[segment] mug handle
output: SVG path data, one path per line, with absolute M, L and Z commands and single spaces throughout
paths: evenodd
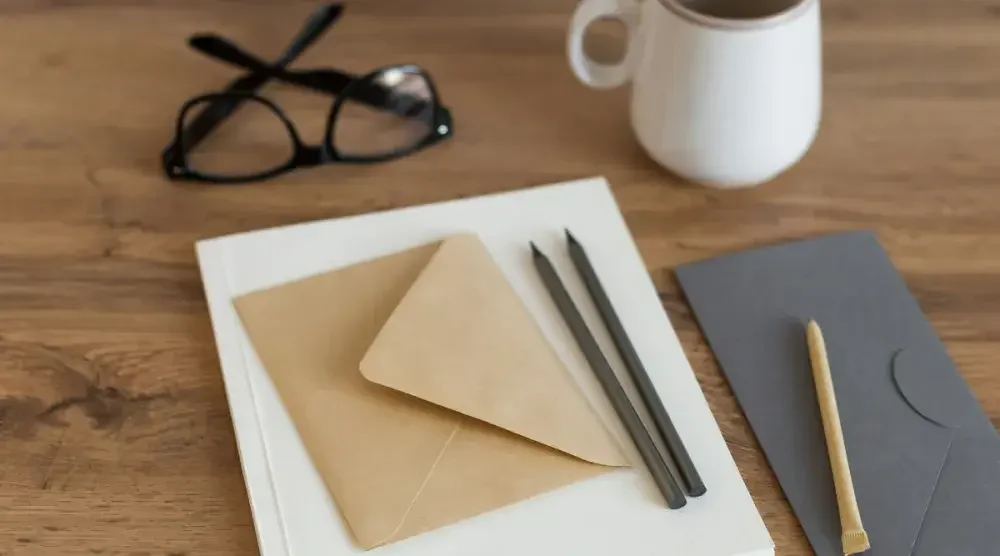
M 583 0 L 577 7 L 572 18 L 568 36 L 567 50 L 571 68 L 578 79 L 583 83 L 593 88 L 608 89 L 620 86 L 627 82 L 631 76 L 635 52 L 634 42 L 639 22 L 639 6 L 635 0 Z M 626 27 L 626 50 L 622 61 L 614 65 L 601 64 L 589 58 L 585 53 L 583 47 L 583 39 L 589 25 L 600 19 L 616 19 Z

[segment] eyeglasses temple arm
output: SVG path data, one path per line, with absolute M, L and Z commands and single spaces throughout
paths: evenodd
M 279 69 L 248 53 L 226 39 L 212 35 L 201 35 L 192 38 L 188 43 L 191 48 L 209 57 L 255 73 L 259 73 L 271 78 L 312 89 L 318 92 L 336 96 L 355 78 L 351 75 L 331 70 L 317 70 L 291 71 Z
M 274 65 L 283 67 L 287 65 L 297 57 L 326 31 L 341 15 L 343 8 L 338 4 L 328 4 L 319 8 L 306 22 L 284 54 L 276 60 Z
M 192 38 L 188 43 L 191 48 L 207 56 L 256 73 L 261 73 L 275 79 L 307 88 L 333 96 L 338 96 L 355 77 L 346 73 L 331 69 L 309 70 L 291 70 L 279 69 L 248 53 L 226 39 L 213 35 L 201 35 Z M 391 111 L 403 116 L 413 116 L 421 112 L 412 110 L 414 105 L 427 105 L 424 101 L 416 100 L 406 104 L 411 110 L 403 110 L 389 102 L 389 91 L 381 85 L 373 85 L 358 92 L 351 98 L 374 107 Z

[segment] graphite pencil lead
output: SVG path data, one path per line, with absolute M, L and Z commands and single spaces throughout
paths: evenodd
M 568 228 L 564 228 L 565 233 L 567 241 L 572 245 L 579 245 L 578 241 Z
M 532 253 L 535 258 L 540 257 L 545 258 L 545 256 L 538 248 L 535 244 L 534 242 L 530 242 L 531 250 L 532 248 Z

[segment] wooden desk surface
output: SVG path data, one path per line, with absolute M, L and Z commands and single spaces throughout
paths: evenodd
M 718 192 L 679 183 L 649 162 L 633 142 L 627 123 L 627 91 L 591 92 L 575 82 L 564 59 L 564 35 L 574 0 L 392 0 L 352 3 L 339 24 L 303 57 L 299 67 L 334 65 L 357 72 L 386 64 L 416 61 L 431 71 L 456 119 L 457 134 L 449 143 L 390 165 L 325 167 L 252 188 L 178 188 L 161 177 L 157 153 L 171 137 L 177 107 L 190 96 L 221 87 L 235 72 L 186 49 L 185 38 L 196 31 L 216 31 L 269 58 L 278 55 L 316 2 L 158 1 L 34 2 L 13 0 L 0 6 L 0 544 L 0 555 L 244 555 L 257 553 L 254 532 L 192 245 L 200 237 L 467 196 L 598 174 L 608 177 L 734 456 L 782 556 L 810 553 L 799 528 L 668 271 L 681 263 L 753 245 L 845 229 L 875 228 L 988 413 L 1000 426 L 1000 63 L 1000 5 L 993 0 L 828 0 L 825 4 L 825 114 L 820 137 L 803 163 L 773 183 L 750 191 Z M 328 99 L 268 88 L 303 128 L 319 134 Z M 600 35 L 594 48 L 613 49 L 611 36 Z

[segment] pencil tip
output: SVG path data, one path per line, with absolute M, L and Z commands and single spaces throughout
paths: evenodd
M 544 257 L 544 255 L 538 248 L 534 242 L 530 242 L 531 250 L 532 248 L 532 253 L 534 257 Z
M 579 243 L 575 237 L 570 231 L 568 228 L 564 228 L 565 235 L 568 242 L 572 244 L 579 244 Z

